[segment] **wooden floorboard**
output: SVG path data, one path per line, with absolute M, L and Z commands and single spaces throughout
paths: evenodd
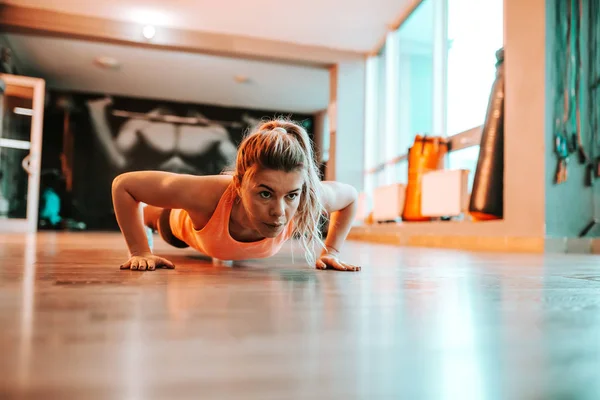
M 314 270 L 306 266 L 298 246 L 289 246 L 271 260 L 258 260 L 229 265 L 215 264 L 190 250 L 172 249 L 156 240 L 156 252 L 174 261 L 177 269 L 139 272 L 117 269 L 127 256 L 123 239 L 116 233 L 42 233 L 35 235 L 0 235 L 0 398 L 87 399 L 373 399 L 600 399 L 600 257 L 596 255 L 477 253 L 446 249 L 428 249 L 349 242 L 343 250 L 346 260 L 363 266 L 359 273 Z

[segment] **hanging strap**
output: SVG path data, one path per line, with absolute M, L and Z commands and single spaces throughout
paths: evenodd
M 555 183 L 561 183 L 567 181 L 567 164 L 572 154 L 577 153 L 580 163 L 585 164 L 588 169 L 591 164 L 591 157 L 585 149 L 583 141 L 583 128 L 581 122 L 581 114 L 580 110 L 583 92 L 581 89 L 583 68 L 581 55 L 584 47 L 580 35 L 583 16 L 583 0 L 564 0 L 557 1 L 556 14 L 556 57 L 555 61 L 557 94 L 562 98 L 562 105 L 556 104 L 555 109 L 556 116 L 555 133 L 555 151 L 558 161 L 555 177 Z
M 555 181 L 557 184 L 565 182 L 567 178 L 567 164 L 570 153 L 568 143 L 567 123 L 568 125 L 570 107 L 568 90 L 569 86 L 570 44 L 571 7 L 570 6 L 571 0 L 557 1 L 557 7 L 555 11 L 556 30 L 557 34 L 555 45 L 556 51 L 555 66 L 556 70 L 555 83 L 557 90 L 557 99 L 562 97 L 562 106 L 558 102 L 555 106 L 556 119 L 554 139 L 555 137 L 555 152 L 558 158 L 558 163 L 555 175 Z M 562 19 L 564 15 L 567 15 L 566 22 Z M 562 107 L 562 116 L 560 113 Z

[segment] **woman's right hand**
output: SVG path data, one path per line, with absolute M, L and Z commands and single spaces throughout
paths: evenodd
M 174 269 L 175 265 L 170 261 L 164 258 L 151 254 L 144 255 L 132 256 L 127 262 L 120 266 L 120 269 L 142 270 L 147 270 L 152 271 L 157 268 L 161 268 Z

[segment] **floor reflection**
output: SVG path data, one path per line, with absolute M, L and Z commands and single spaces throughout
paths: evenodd
M 231 266 L 216 264 L 158 245 L 156 250 L 177 261 L 177 269 L 149 272 L 119 271 L 123 249 L 118 235 L 68 235 L 42 235 L 0 242 L 0 253 L 8 260 L 0 268 L 3 288 L 0 320 L 5 326 L 0 352 L 7 362 L 0 364 L 0 382 L 8 394 L 24 397 L 77 398 L 91 395 L 101 398 L 184 398 L 200 396 L 210 398 L 336 398 L 478 399 L 599 398 L 600 342 L 600 276 L 597 257 L 492 254 L 351 244 L 344 250 L 349 260 L 359 260 L 364 269 L 359 273 L 314 270 L 286 258 L 286 252 L 267 262 L 254 261 Z
M 27 387 L 31 376 L 32 350 L 32 338 L 34 330 L 34 312 L 36 275 L 37 249 L 37 234 L 27 234 L 25 237 L 25 242 L 23 250 L 23 271 L 21 293 L 20 328 L 18 364 L 18 381 L 21 387 Z

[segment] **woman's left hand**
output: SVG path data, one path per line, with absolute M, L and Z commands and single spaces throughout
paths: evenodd
M 325 269 L 330 268 L 341 271 L 360 271 L 361 267 L 346 263 L 339 260 L 339 253 L 336 251 L 329 251 L 322 254 L 316 262 L 316 269 Z

